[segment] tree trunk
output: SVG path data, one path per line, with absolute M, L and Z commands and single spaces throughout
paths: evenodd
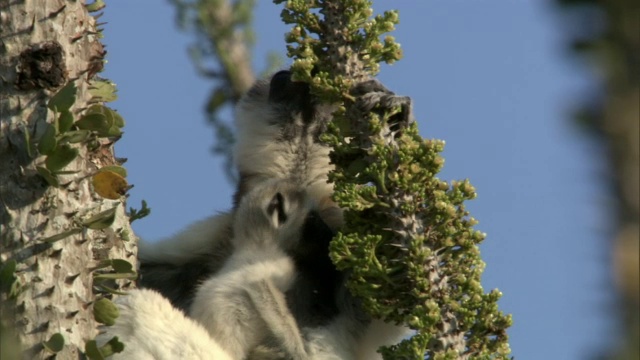
M 93 306 L 96 299 L 112 296 L 105 288 L 128 288 L 135 273 L 121 262 L 112 270 L 104 259 L 125 259 L 135 267 L 137 249 L 121 195 L 128 187 L 124 178 L 108 178 L 107 189 L 115 189 L 118 194 L 111 201 L 95 193 L 93 176 L 101 167 L 119 165 L 113 154 L 113 142 L 118 136 L 122 118 L 100 104 L 114 98 L 110 84 L 94 77 L 102 68 L 104 53 L 95 19 L 88 11 L 101 7 L 99 1 L 86 7 L 83 1 L 49 0 L 1 0 L 0 5 L 0 246 L 0 303 L 2 307 L 2 359 L 22 356 L 29 359 L 49 358 L 55 352 L 63 359 L 81 358 L 86 342 L 96 336 L 98 322 L 94 319 Z M 106 130 L 99 123 L 107 118 L 119 125 Z M 128 280 L 93 280 L 99 272 L 113 274 L 102 277 Z M 109 114 L 90 118 L 85 115 L 91 111 Z M 72 83 L 77 89 L 74 103 L 69 107 L 74 98 Z M 62 92 L 55 100 L 50 100 L 62 87 Z M 52 336 L 58 332 L 64 340 L 64 346 L 60 346 L 60 335 Z M 112 216 L 110 210 L 115 208 L 115 220 Z M 114 168 L 121 174 L 122 168 Z

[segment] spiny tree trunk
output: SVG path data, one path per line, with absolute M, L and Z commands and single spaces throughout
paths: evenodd
M 95 18 L 89 13 L 102 7 L 101 1 L 86 6 L 83 1 L 51 0 L 1 0 L 0 5 L 0 244 L 0 303 L 2 307 L 2 359 L 19 356 L 30 359 L 49 358 L 55 351 L 60 359 L 80 358 L 87 341 L 96 337 L 98 324 L 94 316 L 94 301 L 112 295 L 106 289 L 127 288 L 136 273 L 124 262 L 105 259 L 125 259 L 134 267 L 137 251 L 121 195 L 128 189 L 122 167 L 113 167 L 94 178 L 100 168 L 119 165 L 113 154 L 113 141 L 119 137 L 122 118 L 100 104 L 114 98 L 112 84 L 94 77 L 102 68 L 104 52 Z M 94 187 L 95 181 L 100 185 L 99 196 Z

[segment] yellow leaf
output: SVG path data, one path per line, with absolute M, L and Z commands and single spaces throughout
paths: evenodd
M 112 171 L 99 171 L 93 178 L 94 191 L 104 198 L 115 200 L 119 199 L 123 195 L 124 195 L 129 188 L 129 186 L 125 178 L 118 174 Z

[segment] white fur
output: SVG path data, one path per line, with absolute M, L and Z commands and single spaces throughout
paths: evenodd
M 245 96 L 237 105 L 235 120 L 237 132 L 236 142 L 234 148 L 234 162 L 240 173 L 249 173 L 253 175 L 248 185 L 250 189 L 262 182 L 272 179 L 290 179 L 302 188 L 306 189 L 310 196 L 319 203 L 328 198 L 333 191 L 332 184 L 328 183 L 327 175 L 333 168 L 329 159 L 330 148 L 325 145 L 318 143 L 312 136 L 298 136 L 288 139 L 282 139 L 282 119 L 277 118 L 283 115 L 267 104 L 268 93 L 266 89 L 259 95 Z M 292 121 L 297 126 L 303 126 L 303 121 L 299 116 Z M 312 131 L 321 124 L 308 125 L 308 131 Z
M 299 236 L 300 229 L 309 210 L 310 203 L 304 193 L 288 182 L 272 181 L 261 184 L 250 192 L 242 199 L 234 219 L 233 253 L 220 270 L 201 285 L 197 292 L 190 310 L 190 315 L 204 326 L 212 337 L 216 339 L 234 359 L 244 359 L 269 336 L 273 335 L 286 352 L 296 358 L 306 357 L 303 341 L 295 320 L 288 309 L 284 294 L 292 285 L 296 277 L 293 259 L 285 253 L 286 246 L 294 246 Z
M 294 279 L 294 269 L 290 258 L 283 254 L 273 254 L 263 253 L 268 260 L 263 260 L 253 263 L 254 254 L 242 251 L 233 254 L 222 270 L 201 285 L 197 293 L 189 314 L 202 325 L 214 338 L 219 339 L 224 349 L 230 353 L 234 359 L 244 359 L 251 350 L 262 342 L 271 330 L 262 317 L 256 313 L 250 299 L 247 295 L 247 291 L 255 291 L 250 288 L 263 280 L 273 282 L 276 288 L 282 292 L 288 290 Z
M 213 339 L 209 335 L 206 330 L 194 321 L 185 317 L 182 312 L 172 307 L 169 301 L 153 290 L 140 289 L 131 291 L 128 295 L 122 296 L 116 300 L 120 313 L 115 325 L 103 327 L 104 332 L 97 337 L 99 347 L 116 335 L 125 345 L 124 351 L 114 355 L 112 359 L 143 360 L 173 360 L 178 359 L 201 360 L 235 360 Z
M 373 360 L 382 359 L 382 355 L 376 351 L 382 346 L 388 346 L 397 344 L 405 338 L 411 335 L 411 331 L 408 327 L 386 323 L 382 320 L 374 319 L 368 326 L 364 335 L 358 342 L 357 353 L 357 359 L 361 360 L 365 360 L 369 359 Z

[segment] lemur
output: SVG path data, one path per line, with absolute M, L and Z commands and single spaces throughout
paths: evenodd
M 286 180 L 268 180 L 257 185 L 243 197 L 239 203 L 234 217 L 231 243 L 235 249 L 219 271 L 199 286 L 189 312 L 192 319 L 186 318 L 155 291 L 145 289 L 132 291 L 129 295 L 117 300 L 121 313 L 114 326 L 106 327 L 98 339 L 101 345 L 116 335 L 125 345 L 125 351 L 115 358 L 139 359 L 150 358 L 164 359 L 175 358 L 202 359 L 237 359 L 264 360 L 275 359 L 322 360 L 355 359 L 356 342 L 369 320 L 349 303 L 336 303 L 340 292 L 347 293 L 339 288 L 342 276 L 332 264 L 328 254 L 329 242 L 333 234 L 323 222 L 317 223 L 317 206 L 304 190 Z M 300 327 L 286 301 L 285 292 L 293 287 L 298 277 L 304 276 L 310 264 L 325 276 L 317 277 L 315 285 L 319 296 L 342 312 L 329 327 Z
M 327 301 L 335 304 L 341 275 L 332 266 L 328 253 L 328 239 L 318 238 L 318 234 L 304 234 L 305 223 L 315 207 L 305 190 L 288 181 L 266 180 L 253 187 L 240 201 L 234 219 L 232 244 L 235 250 L 220 270 L 199 287 L 189 312 L 190 316 L 208 330 L 212 337 L 235 359 L 262 358 L 266 355 L 250 354 L 259 345 L 270 344 L 278 351 L 283 351 L 286 359 L 345 359 L 354 358 L 355 346 L 343 345 L 345 337 L 357 338 L 350 334 L 341 334 L 341 340 L 335 340 L 335 334 L 314 335 L 315 328 L 301 328 L 290 310 L 284 294 L 293 287 L 297 277 L 301 276 L 296 263 L 299 259 L 312 260 L 321 269 L 328 271 L 324 280 L 329 286 L 321 296 L 327 296 Z M 316 243 L 323 243 L 325 248 L 314 254 L 309 253 L 295 254 L 307 241 L 306 236 L 312 236 Z M 346 321 L 352 322 L 347 328 L 357 331 L 367 319 L 350 314 Z
M 332 186 L 327 181 L 327 173 L 333 168 L 329 163 L 329 148 L 317 141 L 331 119 L 332 106 L 316 104 L 306 84 L 292 81 L 290 71 L 279 71 L 269 80 L 259 80 L 236 105 L 235 121 L 237 130 L 234 159 L 239 175 L 239 183 L 234 198 L 234 210 L 212 216 L 193 225 L 178 235 L 157 243 L 141 242 L 139 251 L 141 279 L 140 286 L 155 289 L 168 298 L 178 309 L 187 310 L 192 300 L 196 285 L 218 270 L 231 253 L 232 219 L 238 203 L 244 194 L 257 184 L 269 179 L 288 179 L 302 188 L 307 190 L 321 207 L 320 212 L 323 220 L 336 230 L 342 222 L 340 210 L 331 203 Z
M 240 178 L 237 190 L 234 196 L 234 210 L 216 215 L 197 223 L 179 235 L 156 244 L 141 243 L 139 254 L 141 265 L 141 286 L 156 289 L 165 296 L 177 307 L 185 311 L 190 307 L 197 286 L 212 275 L 218 272 L 235 249 L 230 240 L 234 237 L 232 223 L 239 203 L 245 194 L 259 184 L 274 179 L 286 179 L 307 192 L 318 205 L 319 218 L 307 221 L 324 222 L 332 230 L 338 230 L 342 223 L 342 212 L 331 200 L 332 186 L 327 180 L 327 175 L 333 168 L 329 158 L 330 149 L 319 141 L 320 134 L 324 133 L 336 107 L 320 103 L 311 95 L 307 83 L 292 81 L 290 71 L 281 71 L 272 76 L 270 80 L 259 80 L 239 102 L 236 108 L 237 141 L 234 150 L 234 162 Z M 287 302 L 300 326 L 329 326 L 338 316 L 340 312 L 334 302 L 314 296 L 317 284 L 324 275 L 309 264 L 293 286 L 287 293 Z M 365 111 L 377 107 L 384 107 L 400 102 L 406 105 L 406 98 L 396 97 L 377 81 L 371 80 L 354 89 L 354 94 L 365 99 Z M 364 338 L 364 343 L 381 344 L 376 337 L 381 334 L 379 327 L 396 331 L 397 327 L 373 320 Z M 298 252 L 308 251 L 308 242 L 300 241 Z M 408 110 L 405 119 L 399 120 L 408 122 Z M 385 329 L 383 338 L 389 338 Z M 364 347 L 378 349 L 373 345 Z M 326 247 L 319 251 L 327 252 Z

